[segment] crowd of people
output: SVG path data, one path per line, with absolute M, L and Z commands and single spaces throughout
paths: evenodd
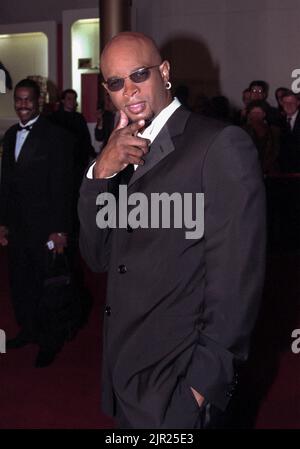
M 267 82 L 262 80 L 253 80 L 249 85 L 242 93 L 242 97 L 243 107 L 238 111 L 231 107 L 229 100 L 224 96 L 217 96 L 210 98 L 204 95 L 199 95 L 190 107 L 194 111 L 210 117 L 227 121 L 241 127 L 247 131 L 251 137 L 258 151 L 263 173 L 266 175 L 271 175 L 283 173 L 296 173 L 300 172 L 300 121 L 299 110 L 300 102 L 299 95 L 295 93 L 290 89 L 286 87 L 278 87 L 275 91 L 275 96 L 278 107 L 272 107 L 268 101 L 269 90 L 269 86 Z M 182 85 L 178 92 L 180 97 L 182 89 Z M 184 101 L 186 102 L 187 95 L 185 92 Z

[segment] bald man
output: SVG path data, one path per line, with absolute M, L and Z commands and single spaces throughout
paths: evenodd
M 118 427 L 162 429 L 218 427 L 217 418 L 224 413 L 237 383 L 237 367 L 247 358 L 250 338 L 259 307 L 264 274 L 265 226 L 264 189 L 256 151 L 247 135 L 241 129 L 190 113 L 170 93 L 170 63 L 162 58 L 153 40 L 142 34 L 125 32 L 115 36 L 106 46 L 101 57 L 101 69 L 104 80 L 103 84 L 120 114 L 120 120 L 103 150 L 89 170 L 82 185 L 79 206 L 81 225 L 81 251 L 92 270 L 109 272 L 104 324 L 103 379 L 103 411 L 116 418 Z M 153 225 L 148 213 L 159 214 L 151 202 L 157 194 L 185 200 L 186 195 L 195 195 L 198 201 L 193 210 L 198 220 L 204 222 L 204 232 L 188 234 L 188 220 L 178 227 L 178 216 L 162 202 L 162 210 L 168 214 L 168 226 L 160 220 Z M 112 209 L 106 207 L 115 197 L 119 214 L 104 223 Z M 200 194 L 204 194 L 204 212 L 199 216 Z M 124 210 L 128 221 L 124 227 Z

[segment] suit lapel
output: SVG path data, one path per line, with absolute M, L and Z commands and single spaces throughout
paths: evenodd
M 16 140 L 17 130 L 17 126 L 16 124 L 12 130 L 13 131 L 9 134 L 9 138 L 7 146 L 8 147 L 9 159 L 11 165 L 13 165 L 15 162 L 15 150 Z
M 128 188 L 147 173 L 162 160 L 175 150 L 175 146 L 172 139 L 176 136 L 183 133 L 187 120 L 190 114 L 191 113 L 182 107 L 179 107 L 172 115 L 153 142 L 150 147 L 150 151 L 144 156 L 145 164 L 138 167 L 129 181 Z
M 155 139 L 150 148 L 149 152 L 144 156 L 145 163 L 143 166 L 139 166 L 133 174 L 128 185 L 130 186 L 143 176 L 165 157 L 172 152 L 175 148 L 166 125 L 161 131 L 159 136 Z

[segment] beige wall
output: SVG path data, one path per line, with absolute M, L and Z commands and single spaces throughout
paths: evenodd
M 59 23 L 62 23 L 62 11 L 70 9 L 93 8 L 98 7 L 98 0 L 58 0 L 60 1 L 52 0 L 29 0 L 25 1 L 15 0 L 0 0 L 0 24 L 29 22 L 34 21 L 43 21 L 54 20 Z
M 53 20 L 46 22 L 37 22 L 17 24 L 10 24 L 0 25 L 0 35 L 17 35 L 22 34 L 21 41 L 18 40 L 20 36 L 17 36 L 17 42 L 12 38 L 9 45 L 8 44 L 4 55 L 4 47 L 0 55 L 3 63 L 10 72 L 14 86 L 21 79 L 29 75 L 36 75 L 47 76 L 51 83 L 55 84 L 57 68 L 56 61 L 56 24 Z M 16 116 L 13 107 L 13 101 L 12 92 L 9 91 L 4 94 L 0 94 L 0 107 L 2 111 L 0 114 L 0 135 L 12 124 L 16 122 Z M 34 39 L 30 41 L 29 32 Z M 38 33 L 38 35 L 32 35 L 32 33 Z M 35 36 L 41 36 L 40 40 Z M 32 73 L 34 69 L 37 73 Z
M 0 35 L 0 51 L 1 59 L 8 70 L 13 80 L 14 85 L 23 78 L 24 78 L 30 75 L 35 75 L 47 77 L 48 75 L 48 40 L 45 34 L 41 33 L 27 33 L 25 34 L 13 34 L 6 37 L 4 35 Z M 13 117 L 15 114 L 13 104 L 13 91 L 8 91 L 4 94 L 1 94 L 0 109 L 0 118 L 9 117 Z
M 271 102 L 275 87 L 282 85 L 291 86 L 291 73 L 294 68 L 300 67 L 299 49 L 300 35 L 300 0 L 254 0 L 248 1 L 230 0 L 133 0 L 135 29 L 151 34 L 165 50 L 173 65 L 173 82 L 185 81 L 192 87 L 193 93 L 204 90 L 209 94 L 221 93 L 230 97 L 233 102 L 240 104 L 240 92 L 254 79 L 266 79 L 271 85 Z

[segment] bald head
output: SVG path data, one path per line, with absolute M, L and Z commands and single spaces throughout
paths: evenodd
M 111 39 L 105 47 L 101 55 L 101 71 L 105 81 L 104 85 L 111 98 L 116 108 L 124 111 L 131 121 L 136 121 L 142 119 L 148 120 L 153 118 L 172 101 L 170 91 L 165 88 L 169 79 L 169 74 L 170 66 L 168 61 L 163 61 L 157 46 L 151 38 L 141 33 L 129 32 L 122 32 Z M 120 88 L 116 89 L 110 89 L 110 85 L 107 80 L 119 81 Z M 137 71 L 144 74 L 142 76 L 130 76 Z
M 146 55 L 148 59 L 152 61 L 153 65 L 160 64 L 162 60 L 159 49 L 153 39 L 141 33 L 133 32 L 122 32 L 112 38 L 106 45 L 101 55 L 101 69 L 102 73 L 105 72 L 105 68 L 108 58 L 117 51 L 119 57 L 126 58 L 128 54 L 131 50 L 136 51 L 138 49 Z

